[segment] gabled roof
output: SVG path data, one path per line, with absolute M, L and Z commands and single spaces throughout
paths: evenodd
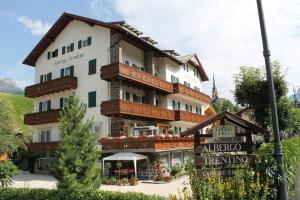
M 157 54 L 161 56 L 169 58 L 178 64 L 184 64 L 180 60 L 173 56 L 172 56 L 165 52 L 150 44 L 143 39 L 138 37 L 138 35 L 132 33 L 126 30 L 120 26 L 120 23 L 113 22 L 109 23 L 104 22 L 72 14 L 68 13 L 63 13 L 60 17 L 50 29 L 38 43 L 25 59 L 23 63 L 34 67 L 36 62 L 39 57 L 50 44 L 55 41 L 55 39 L 66 26 L 73 20 L 78 20 L 86 23 L 92 26 L 96 25 L 108 28 L 114 31 L 120 32 L 124 37 L 129 39 L 137 43 L 146 48 L 153 50 Z
M 227 111 L 224 111 L 220 113 L 209 118 L 203 122 L 181 133 L 181 136 L 186 136 L 198 133 L 199 130 L 213 123 L 222 119 L 234 124 L 245 129 L 249 129 L 253 131 L 254 131 L 255 134 L 260 133 L 265 134 L 263 133 L 268 133 L 268 131 L 259 126 L 256 125 L 248 121 L 243 119 L 236 115 L 232 113 Z
M 209 79 L 203 67 L 203 66 L 198 57 L 196 53 L 184 56 L 178 57 L 178 59 L 182 61 L 184 63 L 188 63 L 195 67 L 198 71 L 199 71 L 200 75 L 202 81 L 208 81 Z M 197 62 L 195 62 L 191 59 L 194 58 L 195 58 Z

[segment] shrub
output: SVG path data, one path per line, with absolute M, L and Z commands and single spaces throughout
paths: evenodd
M 60 190 L 35 189 L 22 188 L 4 188 L 0 190 L 0 200 L 162 200 L 162 198 L 158 196 L 145 195 L 145 194 L 140 193 L 126 192 L 128 193 L 115 192 L 95 190 L 76 190 L 72 191 Z
M 171 167 L 171 175 L 174 176 L 178 176 L 182 170 L 182 168 L 178 163 L 172 166 Z
M 17 174 L 17 168 L 11 161 L 7 160 L 8 161 L 0 161 L 0 187 L 5 187 L 9 186 L 12 182 L 12 177 Z

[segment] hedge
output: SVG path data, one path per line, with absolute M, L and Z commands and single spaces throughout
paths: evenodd
M 142 193 L 137 193 L 129 192 L 125 193 L 96 190 L 68 191 L 60 191 L 56 189 L 49 190 L 47 189 L 40 189 L 18 188 L 2 188 L 0 191 L 0 200 L 162 200 L 163 198 L 158 196 L 150 195 L 146 195 Z

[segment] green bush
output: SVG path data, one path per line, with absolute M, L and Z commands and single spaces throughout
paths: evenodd
M 0 200 L 162 200 L 162 198 L 157 196 L 153 196 L 147 195 L 140 193 L 135 193 L 129 192 L 125 193 L 117 192 L 113 192 L 97 190 L 84 190 L 70 191 L 39 189 L 17 188 L 4 188 L 0 190 Z
M 174 176 L 178 176 L 182 170 L 182 168 L 178 163 L 172 166 L 171 167 L 171 175 Z
M 9 186 L 12 182 L 12 177 L 17 174 L 17 168 L 11 161 L 7 160 L 8 161 L 0 161 L 0 187 L 5 187 Z

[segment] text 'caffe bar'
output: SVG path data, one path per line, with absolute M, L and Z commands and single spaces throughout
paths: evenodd
M 255 143 L 259 143 L 263 142 L 263 135 L 267 133 L 267 131 L 251 122 L 247 121 L 232 113 L 225 111 L 208 119 L 200 124 L 182 133 L 183 136 L 185 136 L 194 134 L 194 142 L 195 164 L 198 176 L 201 178 L 212 176 L 230 176 L 235 174 L 235 169 L 244 165 L 248 165 L 253 162 L 255 157 L 253 153 L 256 147 Z

